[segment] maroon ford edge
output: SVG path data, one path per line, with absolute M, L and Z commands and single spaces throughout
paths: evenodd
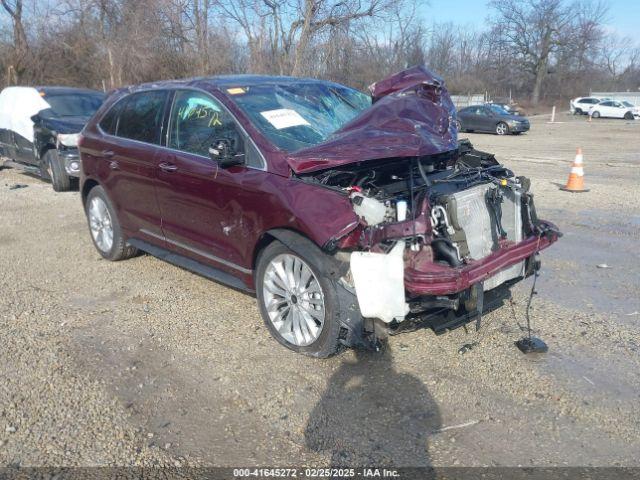
M 235 288 L 255 293 L 266 325 L 280 343 L 297 352 L 324 358 L 342 346 L 375 346 L 381 337 L 425 325 L 437 332 L 470 322 L 500 302 L 509 286 L 538 270 L 537 253 L 558 239 L 559 233 L 553 225 L 536 217 L 529 179 L 517 176 L 496 161 L 493 155 L 475 150 L 468 141 L 458 142 L 454 107 L 442 81 L 423 67 L 412 67 L 370 86 L 370 96 L 336 83 L 311 79 L 238 75 L 152 83 L 114 91 L 84 129 L 79 145 L 82 163 L 81 193 L 93 241 L 101 256 L 112 261 L 130 258 L 140 250 Z

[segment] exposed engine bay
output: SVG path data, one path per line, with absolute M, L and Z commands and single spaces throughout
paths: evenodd
M 453 282 L 451 287 L 429 286 L 425 292 L 411 290 L 411 282 L 402 282 L 402 276 L 412 272 L 428 280 L 436 275 L 468 275 L 483 262 L 488 263 L 499 252 L 513 249 L 526 238 L 550 233 L 559 234 L 552 225 L 538 222 L 527 177 L 516 177 L 512 171 L 498 163 L 493 155 L 473 149 L 469 141 L 461 141 L 457 150 L 431 156 L 389 159 L 351 164 L 302 176 L 303 180 L 336 190 L 348 197 L 360 222 L 357 229 L 325 248 L 350 253 L 352 273 L 363 316 L 379 318 L 392 326 L 412 316 L 434 308 L 481 315 L 484 292 L 527 276 L 537 264 L 530 255 L 484 275 L 480 281 L 470 285 Z M 387 277 L 394 277 L 401 286 L 401 293 L 393 286 Z

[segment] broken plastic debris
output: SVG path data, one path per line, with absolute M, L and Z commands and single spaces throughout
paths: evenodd
M 471 342 L 473 343 L 468 343 L 459 348 L 458 353 L 463 354 L 467 353 L 468 352 L 478 345 L 478 342 Z
M 597 269 L 598 268 L 604 269 L 611 268 L 608 264 L 604 263 L 596 265 Z
M 26 184 L 14 184 L 9 187 L 9 190 L 14 190 L 23 188 L 27 188 L 29 186 Z

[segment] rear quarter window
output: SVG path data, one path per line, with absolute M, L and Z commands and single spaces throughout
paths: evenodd
M 127 98 L 118 118 L 116 134 L 117 136 L 152 144 L 160 144 L 162 123 L 167 95 L 167 91 L 150 91 L 144 92 L 134 93 Z
M 116 135 L 117 128 L 119 115 L 124 103 L 123 99 L 115 103 L 107 112 L 103 117 L 99 123 L 100 128 L 106 133 L 112 135 Z

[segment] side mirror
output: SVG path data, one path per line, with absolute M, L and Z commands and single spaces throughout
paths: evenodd
M 218 163 L 221 168 L 227 168 L 236 165 L 244 164 L 245 160 L 245 154 L 242 152 L 236 152 L 234 145 L 235 142 L 229 138 L 222 138 L 215 140 L 209 149 L 210 158 Z

